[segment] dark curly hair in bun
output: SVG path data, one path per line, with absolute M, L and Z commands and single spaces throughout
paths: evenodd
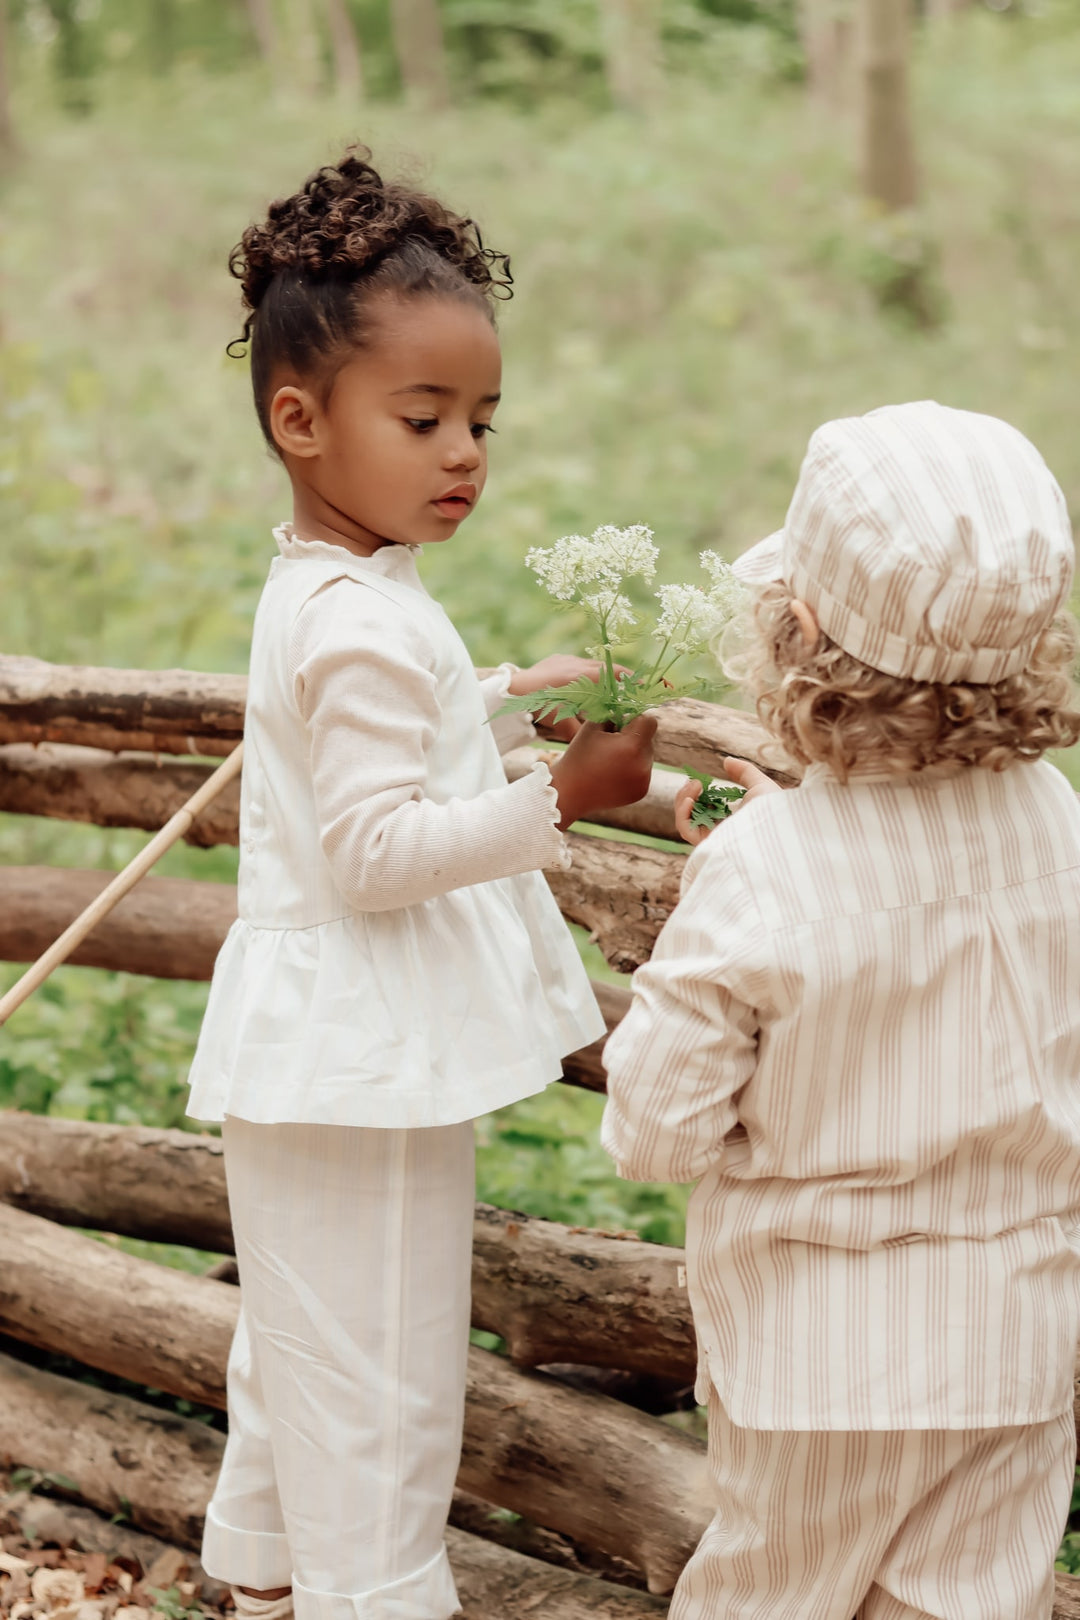
M 284 363 L 302 376 L 317 375 L 326 389 L 347 357 L 371 340 L 371 303 L 377 295 L 448 296 L 473 302 L 493 319 L 492 299 L 511 296 L 510 258 L 485 247 L 476 223 L 451 212 L 435 199 L 396 183 L 385 183 L 370 162 L 371 152 L 360 146 L 350 148 L 339 163 L 317 169 L 295 195 L 271 203 L 265 222 L 249 226 L 228 259 L 230 271 L 241 283 L 246 316 L 242 336 L 229 345 L 228 353 L 240 356 L 249 342 L 255 407 L 267 442 L 275 449 L 269 421 L 270 386 L 275 371 Z

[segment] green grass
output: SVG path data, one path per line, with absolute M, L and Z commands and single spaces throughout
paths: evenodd
M 926 332 L 881 308 L 878 293 L 905 248 L 856 199 L 852 132 L 733 43 L 714 76 L 673 83 L 667 107 L 649 122 L 554 99 L 528 114 L 489 102 L 422 119 L 384 103 L 357 117 L 331 101 L 271 96 L 258 74 L 178 72 L 171 81 L 114 80 L 91 119 L 62 119 L 42 83 L 30 77 L 16 98 L 26 157 L 2 185 L 0 397 L 0 649 L 58 660 L 242 670 L 253 609 L 272 549 L 268 528 L 288 510 L 284 477 L 263 449 L 249 403 L 246 368 L 223 353 L 239 322 L 224 258 L 248 219 L 351 137 L 367 138 L 386 167 L 411 169 L 482 221 L 489 242 L 512 253 L 519 294 L 501 315 L 508 374 L 483 506 L 452 544 L 425 559 L 425 573 L 481 663 L 575 647 L 582 627 L 554 615 L 522 564 L 527 547 L 603 523 L 649 522 L 663 549 L 665 578 L 691 577 L 703 545 L 731 554 L 781 524 L 807 437 L 820 420 L 894 400 L 927 396 L 1008 416 L 1034 438 L 1080 510 L 1073 379 L 1080 364 L 1080 33 L 1060 5 L 1039 19 L 974 14 L 924 41 L 913 76 L 925 200 L 917 229 L 931 242 L 946 319 Z M 60 1113 L 176 1124 L 206 988 L 66 969 L 13 1022 L 0 1055 L 0 1101 Z M 618 1184 L 595 1142 L 599 1100 L 559 1089 L 481 1126 L 482 1195 L 577 1223 L 616 1225 L 678 1242 L 685 1195 Z M 141 836 L 0 817 L 0 861 L 119 866 L 142 841 Z M 161 871 L 231 881 L 234 852 L 179 849 Z

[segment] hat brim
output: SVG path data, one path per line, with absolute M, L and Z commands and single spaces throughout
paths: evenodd
M 784 534 L 781 530 L 754 545 L 735 560 L 732 566 L 733 573 L 743 582 L 751 585 L 767 583 L 783 579 L 781 559 Z

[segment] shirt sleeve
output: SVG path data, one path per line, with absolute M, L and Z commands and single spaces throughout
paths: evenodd
M 507 661 L 480 680 L 480 687 L 491 731 L 501 756 L 528 744 L 536 737 L 536 729 L 528 712 L 513 712 L 497 716 L 497 711 L 507 697 L 510 681 L 519 667 Z
M 384 911 L 416 904 L 460 887 L 541 868 L 569 865 L 569 852 L 557 828 L 558 803 L 549 772 L 543 764 L 518 781 L 469 798 L 437 803 L 426 797 L 426 755 L 442 721 L 433 658 L 421 627 L 397 605 L 347 577 L 331 584 L 307 602 L 295 622 L 289 648 L 289 670 L 293 691 L 310 737 L 312 779 L 322 848 L 346 902 L 358 911 Z
M 681 900 L 661 932 L 652 959 L 635 973 L 631 1008 L 604 1048 L 609 1093 L 602 1124 L 602 1141 L 622 1177 L 630 1180 L 680 1182 L 695 1180 L 721 1157 L 725 1139 L 737 1122 L 736 1096 L 753 1075 L 757 1060 L 758 1017 L 747 997 L 745 959 L 755 954 L 763 933 L 751 895 L 717 849 L 705 850 L 722 832 L 713 834 L 688 861 Z

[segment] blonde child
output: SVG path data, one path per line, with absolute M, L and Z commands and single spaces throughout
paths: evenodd
M 488 719 L 506 696 L 598 672 L 592 661 L 560 657 L 478 681 L 463 643 L 416 573 L 418 548 L 449 542 L 485 487 L 488 435 L 502 385 L 491 297 L 509 289 L 508 261 L 484 247 L 475 226 L 424 195 L 382 181 L 361 150 L 320 171 L 245 232 L 231 265 L 243 285 L 256 412 L 293 485 L 293 520 L 283 526 L 254 624 L 242 791 L 239 914 L 218 961 L 192 1077 L 191 1114 L 221 1123 L 244 1306 L 229 1365 L 229 1442 L 205 1526 L 204 1565 L 232 1585 L 240 1615 L 318 1620 L 445 1620 L 458 1606 L 442 1538 L 460 1451 L 469 1315 L 474 1116 L 539 1090 L 559 1075 L 562 1056 L 601 1034 L 603 1022 L 540 868 L 568 864 L 561 830 L 591 809 L 635 800 L 648 788 L 654 720 L 646 718 L 619 735 L 577 725 L 561 762 L 508 785 Z
M 1072 1382 L 1080 1315 L 1080 803 L 1042 753 L 1078 740 L 1080 715 L 1069 677 L 1077 640 L 1064 613 L 1075 556 L 1063 495 L 1033 446 L 1004 422 L 921 402 L 826 425 L 813 436 L 783 531 L 742 558 L 741 573 L 758 587 L 740 667 L 766 724 L 805 773 L 798 790 L 781 792 L 750 766 L 734 767 L 753 792 L 688 861 L 681 901 L 635 983 L 632 1009 L 606 1049 L 610 1088 L 603 1137 L 623 1176 L 697 1182 L 688 1217 L 687 1252 L 717 1511 L 676 1590 L 671 1620 L 975 1620 L 1050 1620 L 1055 1553 L 1067 1515 L 1076 1461 Z

